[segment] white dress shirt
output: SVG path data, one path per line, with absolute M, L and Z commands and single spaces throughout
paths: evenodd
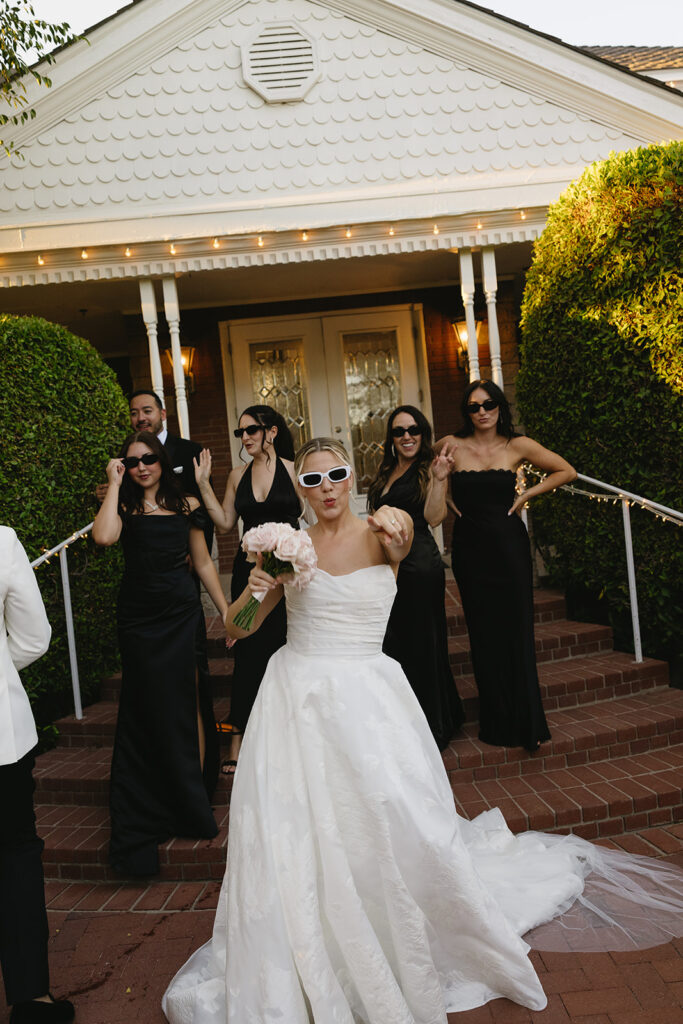
M 161 431 L 157 435 L 157 439 L 159 440 L 160 444 L 165 445 L 168 434 L 168 430 L 166 426 L 164 426 Z
M 37 744 L 37 735 L 30 704 L 18 673 L 46 652 L 50 643 L 51 631 L 35 575 L 27 556 L 14 530 L 0 525 L 0 765 L 12 764 L 18 761 Z

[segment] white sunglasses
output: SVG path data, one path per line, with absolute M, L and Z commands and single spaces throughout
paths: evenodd
M 318 486 L 322 484 L 323 479 L 327 479 L 332 483 L 340 482 L 349 478 L 352 472 L 351 467 L 347 465 L 333 467 L 333 468 L 325 472 L 309 472 L 303 473 L 298 476 L 298 481 L 301 486 L 305 488 L 310 488 Z

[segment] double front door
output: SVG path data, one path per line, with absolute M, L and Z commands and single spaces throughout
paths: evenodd
M 227 402 L 233 465 L 239 465 L 240 444 L 231 436 L 241 411 L 252 404 L 268 405 L 280 411 L 293 434 L 295 449 L 312 437 L 324 435 L 340 439 L 351 456 L 355 471 L 353 510 L 364 514 L 366 490 L 381 460 L 388 416 L 398 404 L 411 404 L 420 408 L 431 419 L 426 361 L 418 308 L 402 306 L 369 311 L 227 323 L 222 325 Z

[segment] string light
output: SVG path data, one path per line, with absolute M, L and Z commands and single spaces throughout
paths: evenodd
M 346 239 L 347 238 L 351 238 L 352 236 L 352 232 L 350 228 L 347 228 L 345 232 Z
M 218 249 L 220 247 L 220 243 L 218 237 L 214 237 L 212 244 L 212 245 L 214 249 Z
M 88 252 L 85 248 L 81 250 L 81 258 L 84 260 L 88 259 Z
M 263 237 L 259 235 L 258 238 L 258 245 L 259 247 L 263 247 L 264 246 L 264 242 Z
M 438 235 L 439 233 L 439 228 L 437 224 L 434 224 L 433 229 L 433 233 L 434 235 Z
M 37 568 L 41 564 L 50 564 L 51 559 L 58 556 L 60 551 L 69 547 L 76 541 L 80 539 L 85 539 L 91 530 L 93 524 L 91 523 L 81 530 L 75 532 L 65 541 L 60 544 L 54 549 L 41 548 L 41 559 L 36 560 L 39 564 L 33 564 L 33 568 Z
M 301 237 L 303 242 L 308 241 L 309 236 L 307 231 L 305 230 L 303 230 Z
M 476 226 L 477 230 L 481 230 L 483 226 L 483 225 L 481 221 L 478 221 Z
M 683 521 L 654 509 L 646 500 L 627 498 L 623 495 L 609 495 L 596 493 L 567 483 L 559 489 L 586 497 L 591 501 L 595 501 L 599 504 L 620 505 L 624 502 L 629 509 L 634 505 L 655 515 L 656 518 L 664 522 L 668 522 L 678 526 L 683 526 Z M 526 465 L 523 471 L 532 473 L 542 481 L 546 479 L 547 474 L 543 474 L 533 467 Z
M 526 212 L 523 210 L 521 211 L 520 212 L 520 216 L 521 220 L 525 220 L 527 215 L 526 216 Z
M 130 258 L 132 254 L 130 247 L 126 247 L 125 252 L 125 257 Z
M 389 235 L 393 237 L 395 234 L 395 230 L 393 226 L 392 225 L 389 229 Z
M 172 242 L 169 247 L 169 251 L 170 255 L 176 255 L 176 248 L 175 246 Z
M 43 267 L 45 260 L 44 262 L 44 258 L 42 255 L 38 255 L 37 260 L 38 264 Z

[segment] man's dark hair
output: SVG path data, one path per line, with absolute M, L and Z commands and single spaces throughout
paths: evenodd
M 164 407 L 158 395 L 152 390 L 143 388 L 135 391 L 129 396 L 128 403 L 132 402 L 133 399 L 141 395 L 150 395 L 159 409 L 163 410 Z

